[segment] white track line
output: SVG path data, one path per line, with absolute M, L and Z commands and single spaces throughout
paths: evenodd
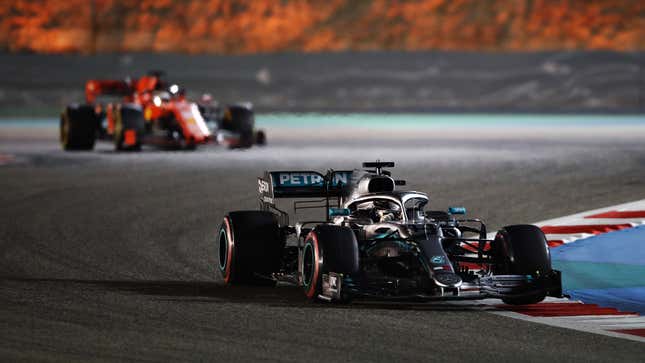
M 584 218 L 586 219 L 574 220 L 575 225 L 612 225 L 631 224 L 633 227 L 638 225 L 645 224 L 645 218 Z M 572 223 L 562 222 L 558 222 L 548 225 L 553 226 L 561 226 L 572 225 Z M 546 225 L 548 224 L 540 224 L 542 225 Z
M 594 236 L 594 234 L 588 233 L 575 233 L 573 234 L 545 234 L 547 241 L 560 240 L 562 240 L 564 243 L 568 243 L 573 242 L 577 240 L 586 238 Z
M 554 223 L 566 223 L 569 225 L 574 225 L 576 224 L 571 222 L 578 222 L 588 220 L 583 217 L 616 210 L 617 211 L 624 211 L 645 210 L 645 199 L 637 201 L 626 203 L 614 206 L 606 207 L 602 208 L 578 213 L 563 217 L 547 220 L 540 222 L 534 224 L 538 226 L 550 225 L 554 225 Z
M 630 329 L 623 324 L 618 327 L 607 329 L 601 324 L 593 322 L 588 322 L 588 323 L 567 319 L 569 317 L 535 317 L 511 311 L 497 310 L 488 312 L 497 315 L 546 325 L 602 335 L 630 340 L 645 343 L 645 337 L 641 337 L 636 335 L 628 334 L 613 331 L 611 330 Z M 608 318 L 615 316 L 607 316 Z

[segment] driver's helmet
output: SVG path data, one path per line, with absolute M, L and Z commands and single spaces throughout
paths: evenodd
M 388 200 L 377 200 L 379 199 L 362 202 L 349 209 L 352 209 L 351 218 L 359 220 L 370 220 L 374 223 L 393 221 L 397 221 L 402 219 L 401 208 L 398 203 Z
M 158 107 L 165 103 L 169 102 L 171 98 L 171 96 L 168 92 L 164 91 L 155 91 L 152 98 L 154 105 Z
M 200 104 L 206 106 L 210 106 L 213 102 L 213 98 L 211 94 L 207 93 L 204 94 L 203 93 L 200 99 Z
M 392 201 L 388 200 L 374 200 L 373 205 L 374 203 L 374 207 L 378 210 L 390 210 L 398 212 L 400 212 L 400 206 L 396 203 Z
M 358 219 L 371 219 L 371 215 L 374 208 L 374 204 L 370 201 L 371 202 L 366 202 L 355 204 L 350 215 L 351 218 Z
M 374 200 L 374 211 L 377 218 L 379 222 L 393 221 L 401 219 L 401 209 L 398 203 L 388 200 Z

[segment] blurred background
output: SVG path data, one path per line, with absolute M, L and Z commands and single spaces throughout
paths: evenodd
M 152 69 L 166 71 L 168 78 L 184 86 L 195 97 L 207 92 L 221 102 L 252 101 L 259 112 L 421 112 L 645 113 L 643 62 L 645 46 L 645 2 L 636 0 L 489 0 L 364 1 L 336 0 L 263 0 L 245 1 L 221 0 L 0 0 L 0 116 L 52 116 L 67 103 L 82 100 L 85 79 L 136 77 Z

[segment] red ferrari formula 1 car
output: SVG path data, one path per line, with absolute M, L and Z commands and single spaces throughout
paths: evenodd
M 209 109 L 209 120 L 205 120 L 204 107 L 186 99 L 184 90 L 175 84 L 168 84 L 162 77 L 162 72 L 152 72 L 138 79 L 114 80 L 90 80 L 85 83 L 86 104 L 69 104 L 60 115 L 60 140 L 64 150 L 93 150 L 96 139 L 113 140 L 116 150 L 140 150 L 142 145 L 146 144 L 177 149 L 193 149 L 198 145 L 210 142 L 219 142 L 233 148 L 249 147 L 255 144 L 264 144 L 266 140 L 264 132 L 255 130 L 253 110 L 249 104 L 234 105 L 215 110 Z

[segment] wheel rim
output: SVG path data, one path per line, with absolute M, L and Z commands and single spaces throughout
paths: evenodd
M 228 240 L 226 232 L 224 228 L 221 227 L 219 237 L 219 268 L 224 274 L 226 271 L 228 255 Z
M 315 257 L 312 245 L 309 242 L 305 247 L 303 253 L 303 284 L 307 287 L 311 286 L 312 279 L 314 272 L 315 266 L 314 261 Z

